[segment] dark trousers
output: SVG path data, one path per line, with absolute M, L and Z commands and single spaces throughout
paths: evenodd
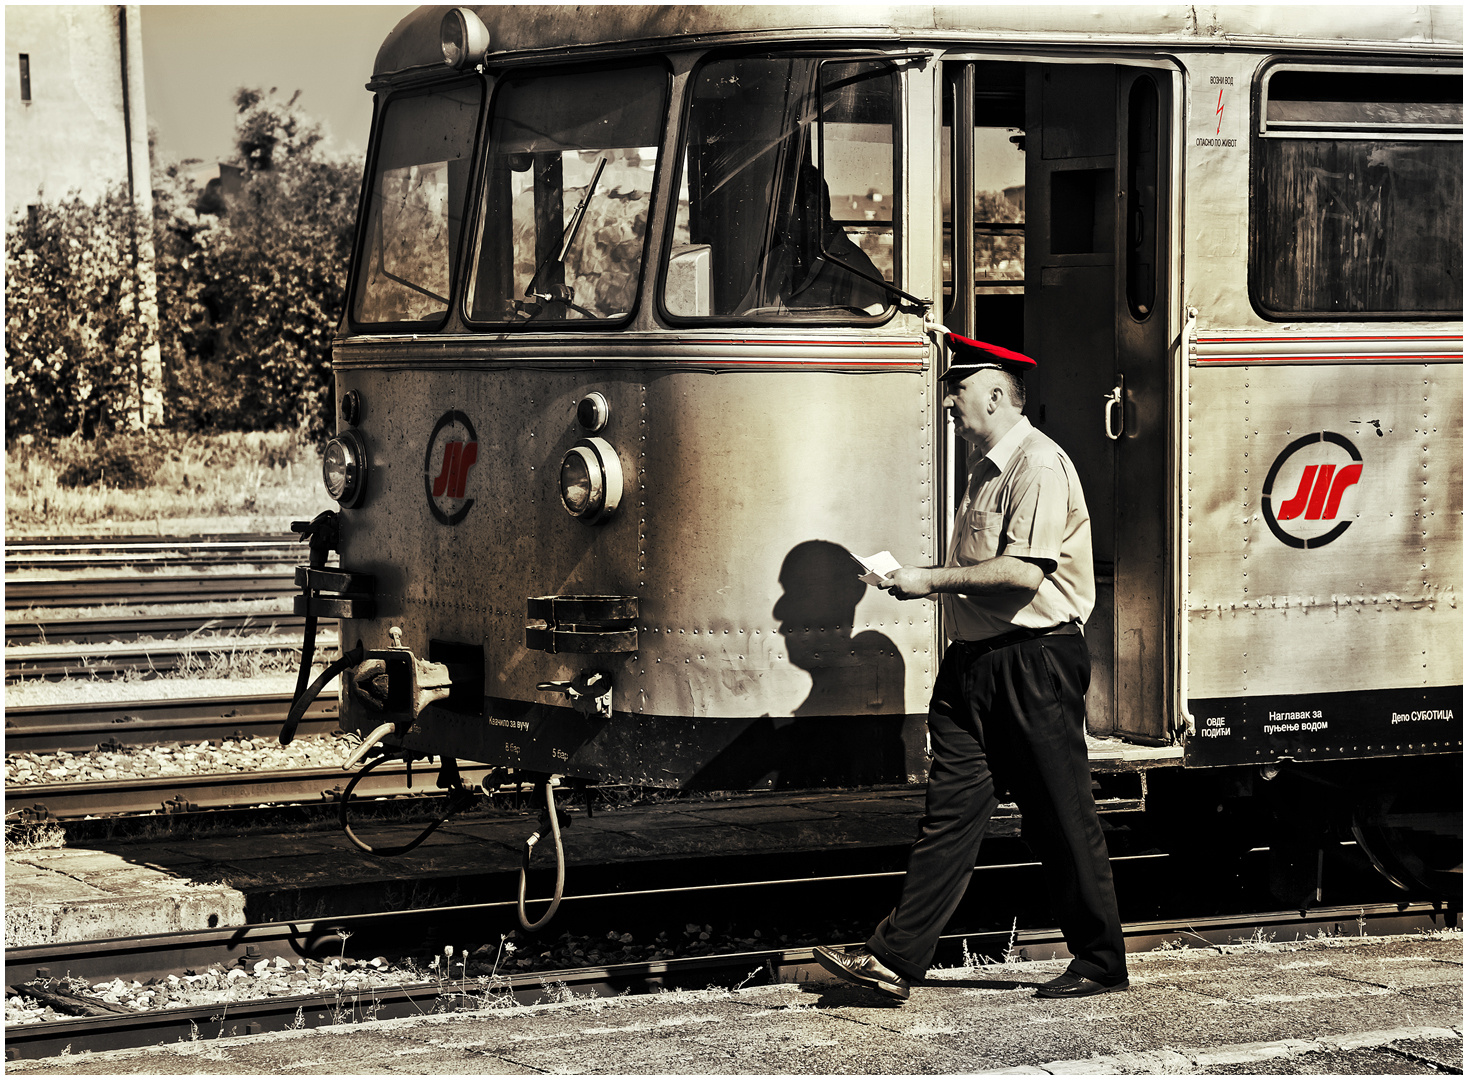
M 928 720 L 933 755 L 920 834 L 911 852 L 898 906 L 878 927 L 867 945 L 879 959 L 907 979 L 923 978 L 941 933 L 965 893 L 988 822 L 997 804 L 996 788 L 1010 792 L 1022 812 L 1022 836 L 1043 864 L 1062 932 L 1073 957 L 1069 972 L 1109 983 L 1126 976 L 1125 950 L 1107 851 L 1095 806 L 1084 734 L 1084 698 L 1091 674 L 1086 640 L 1078 634 L 1041 636 L 989 651 L 980 644 L 953 643 L 945 654 L 934 689 Z

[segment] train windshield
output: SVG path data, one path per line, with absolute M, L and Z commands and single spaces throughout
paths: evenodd
M 766 55 L 718 59 L 705 64 L 696 72 L 682 152 L 673 244 L 663 280 L 662 307 L 673 319 L 734 318 L 762 321 L 855 321 L 883 315 L 893 298 L 883 283 L 895 281 L 898 213 L 895 157 L 896 75 L 893 63 L 799 56 Z
M 633 312 L 641 273 L 660 135 L 664 126 L 669 78 L 662 65 L 647 65 L 616 69 L 528 75 L 505 80 L 494 99 L 484 196 L 484 218 L 470 289 L 470 322 L 533 326 L 618 320 Z
M 478 82 L 388 100 L 379 129 L 377 161 L 367 212 L 367 224 L 351 313 L 355 324 L 390 324 L 437 325 L 448 315 L 451 273 L 467 202 L 474 138 L 482 95 Z

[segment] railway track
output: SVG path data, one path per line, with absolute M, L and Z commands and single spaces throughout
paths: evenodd
M 57 535 L 6 537 L 6 552 L 25 552 L 82 549 L 96 549 L 106 551 L 124 551 L 154 547 L 173 549 L 193 547 L 236 546 L 258 546 L 299 545 L 299 538 L 288 532 L 259 532 L 255 533 L 205 533 L 182 535 L 171 535 L 138 533 Z
M 103 643 L 227 631 L 286 632 L 303 630 L 305 619 L 286 610 L 234 615 L 193 615 L 146 617 L 109 617 L 89 619 L 30 619 L 8 620 L 5 625 L 5 645 L 23 645 L 57 643 Z M 319 626 L 335 625 L 334 620 L 320 620 Z
M 192 663 L 203 667 L 203 661 L 216 654 L 234 657 L 246 652 L 262 654 L 298 653 L 301 648 L 301 638 L 280 634 L 160 641 L 98 643 L 83 645 L 39 645 L 5 650 L 5 679 L 7 683 L 25 679 L 48 679 L 110 677 L 128 672 L 163 673 L 178 670 Z M 317 634 L 317 657 L 325 662 L 335 658 L 337 647 L 337 633 L 333 630 Z
M 162 566 L 252 564 L 259 565 L 303 561 L 302 546 L 294 534 L 261 533 L 251 534 L 174 537 L 137 535 L 131 536 L 74 536 L 10 538 L 5 544 L 5 567 L 6 573 L 47 569 L 86 569 L 114 566 Z
M 299 593 L 292 574 L 258 572 L 243 574 L 165 574 L 141 576 L 83 577 L 59 577 L 6 579 L 5 602 L 7 611 L 52 607 L 85 607 L 105 605 L 222 602 L 279 598 Z
M 149 979 L 217 965 L 247 968 L 272 955 L 334 957 L 349 939 L 369 948 L 387 939 L 409 954 L 437 953 L 443 942 L 479 941 L 487 921 L 506 918 L 513 901 L 406 912 L 387 912 L 299 923 L 239 927 L 213 931 L 6 950 L 6 985 L 67 973 L 84 979 Z M 366 1018 L 386 1019 L 475 1006 L 481 1003 L 448 980 L 410 982 L 351 993 L 314 994 L 218 1004 L 7 1026 L 7 1058 L 43 1058 L 62 1053 L 152 1045 L 184 1039 L 225 1037 Z M 494 993 L 511 995 L 517 1004 L 532 1004 L 572 993 L 583 997 L 748 984 L 752 977 L 785 983 L 824 977 L 810 948 L 800 947 L 501 975 Z M 1142 952 L 1170 943 L 1229 945 L 1264 934 L 1284 940 L 1323 933 L 1340 936 L 1398 934 L 1444 927 L 1447 916 L 1427 904 L 1356 906 L 1128 923 L 1123 926 L 1129 952 Z M 946 935 L 940 943 L 936 964 L 951 964 L 960 954 L 996 960 L 1025 950 L 1064 951 L 1063 938 L 1056 928 L 999 930 Z M 565 898 L 568 904 L 592 905 L 602 901 L 669 903 L 686 910 L 688 893 L 711 891 L 709 886 Z M 790 882 L 749 882 L 711 888 L 748 893 L 752 902 Z M 857 883 L 853 877 L 821 881 L 838 890 Z
M 87 817 L 206 811 L 267 804 L 334 801 L 352 776 L 335 766 L 216 774 L 185 775 L 118 780 L 5 786 L 5 817 L 29 817 L 63 822 Z M 354 798 L 386 798 L 433 793 L 438 766 L 419 764 L 413 768 L 400 764 L 385 765 L 363 778 L 354 793 Z M 462 776 L 471 788 L 482 780 L 489 770 L 465 768 Z
M 277 735 L 291 704 L 291 694 L 283 693 L 221 698 L 198 698 L 71 705 L 46 705 L 6 709 L 5 736 L 7 753 L 43 753 L 89 751 L 105 742 L 143 746 L 241 736 L 272 736 Z M 308 708 L 299 726 L 299 735 L 329 734 L 338 727 L 339 702 L 332 693 L 322 693 Z

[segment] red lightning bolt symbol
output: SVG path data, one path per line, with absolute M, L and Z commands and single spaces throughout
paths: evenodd
M 1219 100 L 1215 112 L 1219 119 L 1215 134 L 1218 135 L 1221 130 L 1221 117 L 1224 109 L 1223 96 L 1223 88 L 1221 87 L 1219 93 Z

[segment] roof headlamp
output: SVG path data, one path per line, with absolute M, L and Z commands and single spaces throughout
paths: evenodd
M 448 10 L 442 18 L 440 26 L 440 41 L 445 63 L 450 67 L 459 70 L 471 68 L 482 62 L 490 47 L 490 34 L 482 20 L 470 9 L 463 7 L 455 7 Z

